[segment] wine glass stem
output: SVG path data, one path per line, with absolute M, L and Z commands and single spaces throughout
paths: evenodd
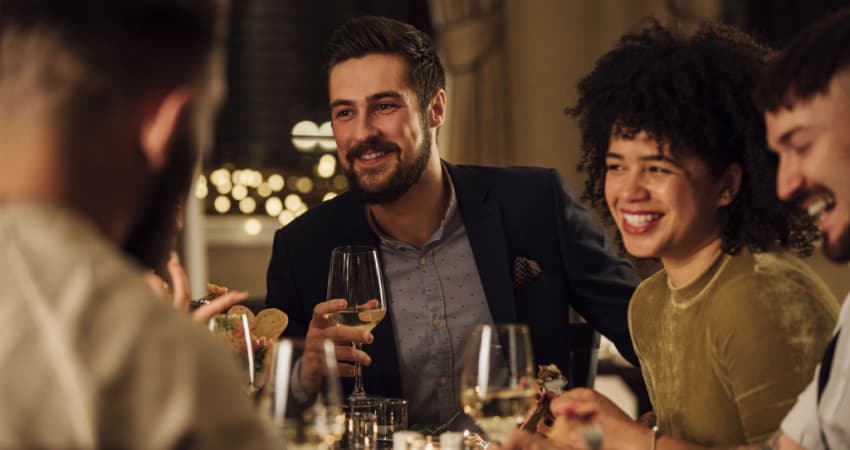
M 359 361 L 355 361 L 355 368 L 354 385 L 351 397 L 358 398 L 366 397 L 365 389 L 364 389 L 362 377 L 361 372 L 362 372 L 361 365 Z M 352 343 L 353 348 L 357 350 L 362 350 L 362 344 L 358 343 Z

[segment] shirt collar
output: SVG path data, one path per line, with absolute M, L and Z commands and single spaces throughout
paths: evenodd
M 442 163 L 442 170 L 444 177 L 448 184 L 450 193 L 449 202 L 439 227 L 436 229 L 423 248 L 426 248 L 442 240 L 447 233 L 455 230 L 461 223 L 459 214 L 457 212 L 457 199 L 453 181 L 444 163 Z M 391 246 L 395 248 L 411 248 L 412 246 L 396 239 L 387 233 L 378 225 L 369 209 L 368 205 L 365 205 L 365 212 L 368 224 L 380 240 L 382 244 Z

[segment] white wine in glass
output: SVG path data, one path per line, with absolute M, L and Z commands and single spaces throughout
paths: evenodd
M 505 324 L 507 325 L 480 325 L 474 329 L 468 340 L 464 356 L 464 367 L 461 379 L 461 401 L 465 413 L 472 417 L 485 433 L 490 441 L 501 443 L 522 423 L 525 417 L 534 406 L 537 389 L 533 371 L 533 362 L 529 331 L 525 325 Z
M 327 318 L 339 325 L 347 326 L 357 328 L 366 331 L 371 331 L 384 317 L 386 313 L 386 309 L 360 310 L 352 310 L 348 309 L 339 312 L 328 314 Z
M 386 316 L 386 305 L 384 285 L 377 250 L 370 246 L 345 246 L 333 249 L 331 256 L 327 288 L 327 299 L 344 299 L 348 302 L 347 309 L 330 314 L 326 318 L 342 326 L 348 326 L 370 331 Z M 361 365 L 355 362 L 355 371 L 354 388 L 350 398 L 356 399 L 366 397 L 361 374 Z M 352 343 L 358 351 L 362 346 L 358 343 Z

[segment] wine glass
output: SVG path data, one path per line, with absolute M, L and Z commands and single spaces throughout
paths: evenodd
M 211 318 L 208 324 L 209 330 L 215 335 L 221 338 L 231 349 L 240 367 L 245 375 L 245 382 L 244 390 L 247 396 L 255 395 L 265 381 L 268 367 L 269 355 L 269 349 L 272 345 L 273 341 L 253 335 L 251 329 L 252 315 L 246 314 L 220 314 Z
M 320 342 L 320 349 L 316 349 L 326 368 L 318 391 L 312 394 L 304 392 L 296 393 L 293 389 L 293 377 L 298 376 L 295 365 L 305 353 L 305 341 L 301 339 L 287 339 L 279 340 L 273 347 L 268 380 L 260 391 L 257 403 L 261 414 L 271 419 L 287 449 L 330 449 L 340 440 L 345 430 L 345 416 L 342 401 L 342 391 L 338 375 L 333 341 L 327 339 Z
M 376 248 L 369 246 L 345 246 L 333 249 L 331 256 L 327 288 L 327 299 L 346 299 L 348 304 L 346 309 L 328 315 L 327 318 L 337 324 L 371 331 L 384 317 L 386 313 L 385 293 L 381 269 Z M 360 362 L 355 362 L 354 388 L 350 399 L 364 399 L 366 395 L 362 379 Z M 362 345 L 358 343 L 351 343 L 355 349 L 360 350 Z
M 491 442 L 504 442 L 508 435 L 520 425 L 529 411 L 534 406 L 537 389 L 533 371 L 533 361 L 528 328 L 524 325 L 505 324 L 503 325 L 479 325 L 472 332 L 467 343 L 464 355 L 464 366 L 461 378 L 461 401 L 465 413 L 472 417 L 485 433 Z

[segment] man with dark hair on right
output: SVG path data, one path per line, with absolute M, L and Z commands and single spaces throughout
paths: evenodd
M 142 267 L 164 254 L 173 225 L 173 207 L 187 188 L 199 151 L 209 144 L 214 116 L 223 94 L 223 60 L 227 4 L 219 0 L 0 0 L 0 255 L 0 365 L 0 448 L 127 448 L 150 449 L 183 448 L 270 448 L 270 435 L 243 394 L 241 379 L 225 348 L 208 333 L 156 298 L 142 279 Z

